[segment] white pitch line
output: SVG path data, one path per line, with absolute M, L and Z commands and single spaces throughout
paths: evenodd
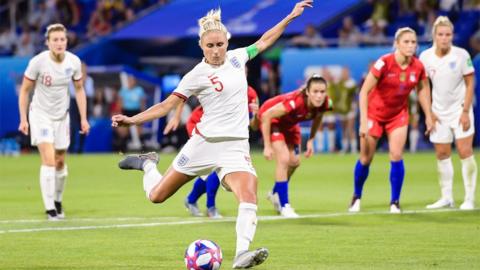
M 227 217 L 222 219 L 207 219 L 205 218 L 193 220 L 187 220 L 167 222 L 140 223 L 126 224 L 99 225 L 87 226 L 63 227 L 44 227 L 38 228 L 14 229 L 0 230 L 0 234 L 15 233 L 28 233 L 33 232 L 56 231 L 92 230 L 102 229 L 123 228 L 150 227 L 162 226 L 181 225 L 227 222 L 235 222 L 237 217 Z M 457 209 L 443 209 L 429 210 L 423 209 L 421 210 L 406 210 L 401 213 L 403 214 L 391 214 L 387 211 L 378 211 L 354 213 L 345 212 L 314 214 L 304 215 L 294 219 L 322 218 L 346 216 L 387 215 L 396 216 L 414 214 L 429 214 L 451 212 L 468 212 Z M 267 221 L 284 220 L 289 219 L 281 216 L 258 216 L 259 220 Z M 118 218 L 118 220 L 140 220 L 143 218 Z M 62 224 L 61 220 L 56 224 Z M 92 219 L 98 221 L 103 219 Z M 472 210 L 477 212 L 479 209 Z M 45 221 L 44 222 L 52 223 L 53 222 Z

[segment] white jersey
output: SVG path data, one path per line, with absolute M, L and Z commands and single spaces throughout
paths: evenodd
M 82 78 L 81 63 L 80 59 L 72 53 L 66 51 L 64 60 L 60 63 L 55 62 L 51 59 L 49 51 L 44 51 L 31 59 L 25 72 L 24 76 L 28 79 L 36 82 L 33 98 L 31 105 L 32 109 L 42 111 L 52 119 L 57 120 L 62 118 L 67 114 L 69 106 L 69 84 L 72 80 L 79 80 Z
M 200 122 L 196 126 L 196 131 L 206 138 L 219 139 L 237 138 L 244 139 L 249 137 L 248 127 L 249 123 L 247 92 L 248 86 L 245 73 L 245 64 L 248 60 L 248 56 L 246 48 L 241 48 L 230 51 L 227 51 L 225 61 L 223 65 L 216 67 L 209 65 L 204 60 L 184 76 L 173 93 L 185 99 L 193 95 L 197 96 L 204 112 Z
M 461 114 L 466 92 L 466 86 L 463 76 L 474 73 L 474 68 L 470 57 L 467 51 L 456 46 L 452 46 L 450 52 L 446 55 L 442 57 L 438 57 L 435 53 L 435 47 L 432 47 L 422 52 L 420 56 L 420 60 L 425 67 L 428 76 L 432 82 L 432 110 L 438 117 L 445 118 L 457 117 Z

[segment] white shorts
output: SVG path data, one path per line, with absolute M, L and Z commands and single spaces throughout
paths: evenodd
M 53 120 L 48 117 L 44 112 L 30 108 L 29 121 L 31 136 L 31 144 L 35 146 L 42 143 L 50 143 L 54 144 L 54 148 L 58 150 L 63 150 L 68 148 L 70 144 L 70 120 L 68 112 L 65 117 L 59 120 Z
M 249 144 L 248 139 L 244 139 L 215 142 L 206 141 L 201 135 L 194 134 L 184 146 L 173 161 L 173 168 L 177 171 L 184 174 L 192 176 L 201 176 L 206 175 L 215 170 L 224 188 L 230 192 L 230 188 L 224 183 L 224 176 L 230 173 L 244 171 L 256 176 L 256 172 L 252 164 L 249 151 Z
M 430 134 L 430 141 L 433 143 L 452 143 L 455 138 L 455 140 L 468 137 L 474 134 L 474 117 L 473 112 L 471 109 L 469 113 L 470 123 L 470 127 L 467 131 L 463 131 L 463 127 L 459 124 L 459 120 L 460 116 L 446 119 L 439 118 L 440 122 L 436 122 L 435 131 Z

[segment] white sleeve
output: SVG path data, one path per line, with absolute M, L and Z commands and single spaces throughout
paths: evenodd
M 475 69 L 474 68 L 473 63 L 468 52 L 466 50 L 462 49 L 461 51 L 462 57 L 462 74 L 465 75 L 471 74 L 474 73 Z
M 37 55 L 30 60 L 26 70 L 25 71 L 24 76 L 30 80 L 34 81 L 37 80 L 37 79 L 39 75 L 39 63 Z
M 74 67 L 73 80 L 77 81 L 79 80 L 83 77 L 82 70 L 82 65 L 80 59 L 76 56 L 74 54 L 73 60 L 74 58 Z
M 175 93 L 186 99 L 193 95 L 197 95 L 200 91 L 208 87 L 207 80 L 208 80 L 207 75 L 203 76 L 195 68 L 185 75 L 181 80 L 174 92 Z
M 245 65 L 249 59 L 249 58 L 246 47 L 242 47 L 231 51 L 229 52 L 231 56 L 230 57 L 231 61 L 235 61 L 235 59 L 238 59 L 239 63 L 241 66 L 245 66 Z

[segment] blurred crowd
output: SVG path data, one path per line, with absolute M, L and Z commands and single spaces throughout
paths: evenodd
M 69 48 L 73 48 L 80 44 L 108 34 L 126 23 L 135 19 L 143 11 L 154 5 L 163 5 L 169 0 L 102 0 L 98 1 L 88 0 L 31 0 L 29 1 L 0 1 L 0 15 L 2 19 L 0 25 L 0 56 L 22 56 L 29 57 L 45 49 L 44 40 L 44 33 L 46 26 L 52 23 L 61 23 L 67 27 L 68 31 Z

